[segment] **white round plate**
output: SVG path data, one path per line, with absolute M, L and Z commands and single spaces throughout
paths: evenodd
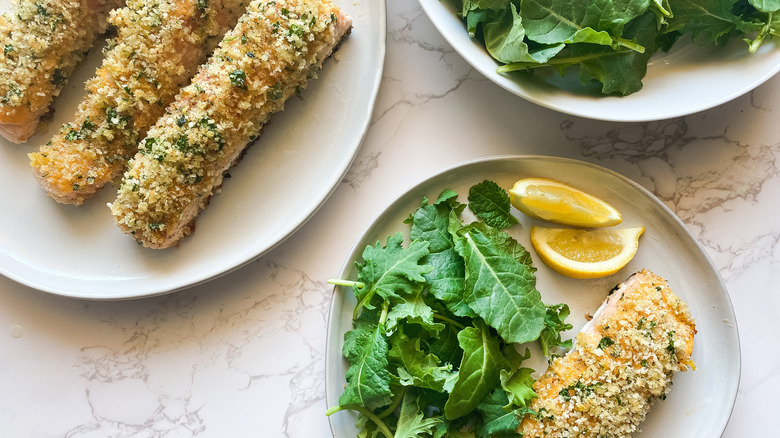
M 15 145 L 0 138 L 0 202 L 5 210 L 0 217 L 0 273 L 25 285 L 56 294 L 87 299 L 125 299 L 165 293 L 203 282 L 246 264 L 272 248 L 294 232 L 322 205 L 339 183 L 357 154 L 370 120 L 384 64 L 386 28 L 385 0 L 367 0 L 360 2 L 342 2 L 344 10 L 354 18 L 353 30 L 299 99 L 291 99 L 283 112 L 276 115 L 238 165 L 230 170 L 231 176 L 198 219 L 196 231 L 176 248 L 157 250 L 143 248 L 117 228 L 106 204 L 115 198 L 115 187 L 106 187 L 93 199 L 78 207 L 58 204 L 46 196 L 31 174 L 27 155 L 49 139 L 61 124 L 70 118 L 83 94 L 83 84 L 101 62 L 99 47 L 93 51 L 57 101 L 55 117 L 46 131 L 36 135 L 25 144 Z M 0 0 L 6 8 L 8 0 Z
M 681 40 L 667 53 L 659 52 L 650 59 L 642 90 L 627 96 L 603 96 L 582 87 L 574 75 L 566 75 L 563 79 L 554 71 L 537 71 L 533 77 L 507 76 L 495 72 L 499 64 L 487 52 L 481 43 L 471 38 L 449 0 L 418 0 L 424 11 L 448 43 L 470 64 L 483 75 L 501 87 L 531 102 L 564 113 L 592 119 L 627 122 L 659 120 L 686 115 L 708 109 L 743 95 L 772 77 L 780 70 L 780 42 L 767 40 L 756 54 L 750 54 L 745 43 L 738 38 L 733 38 L 724 47 L 699 47 Z
M 641 238 L 638 253 L 628 266 L 613 276 L 592 280 L 577 280 L 561 276 L 545 266 L 535 254 L 530 243 L 530 225 L 543 224 L 513 210 L 521 223 L 506 230 L 532 253 L 537 271 L 537 288 L 546 304 L 565 302 L 570 306 L 571 315 L 568 320 L 574 327 L 567 335 L 570 339 L 586 322 L 584 315 L 595 312 L 613 286 L 644 267 L 667 279 L 673 290 L 688 304 L 697 324 L 693 355 L 697 370 L 676 374 L 671 392 L 666 400 L 655 403 L 637 437 L 708 438 L 720 436 L 727 423 L 734 404 L 740 376 L 740 351 L 738 333 L 731 302 L 720 276 L 702 248 L 677 217 L 648 191 L 625 177 L 595 165 L 569 159 L 533 156 L 486 157 L 447 169 L 407 190 L 387 206 L 367 227 L 347 257 L 338 278 L 356 279 L 355 260 L 359 261 L 364 248 L 379 241 L 384 245 L 389 235 L 408 228 L 403 222 L 425 197 L 434 201 L 444 189 L 455 189 L 460 195 L 460 201 L 465 203 L 469 187 L 486 179 L 491 179 L 506 189 L 511 188 L 516 180 L 527 177 L 547 177 L 566 182 L 603 198 L 621 211 L 624 221 L 619 227 L 646 226 L 646 232 Z M 344 333 L 351 329 L 355 299 L 351 289 L 335 286 L 328 326 L 326 361 L 326 400 L 328 407 L 336 406 L 345 384 L 346 362 L 341 355 Z M 333 436 L 337 438 L 355 438 L 355 416 L 352 411 L 341 411 L 329 416 Z M 542 361 L 542 367 L 535 367 L 538 373 L 545 369 Z

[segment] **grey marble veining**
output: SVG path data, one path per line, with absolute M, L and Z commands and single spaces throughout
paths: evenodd
M 700 114 L 648 123 L 609 123 L 560 114 L 512 96 L 477 73 L 440 37 L 414 0 L 389 0 L 386 66 L 373 119 L 358 157 L 330 200 L 294 236 L 260 259 L 222 278 L 173 294 L 130 301 L 92 302 L 67 299 L 32 290 L 0 278 L 0 428 L 4 437 L 331 437 L 324 411 L 325 345 L 331 289 L 326 280 L 337 275 L 353 242 L 376 212 L 410 185 L 439 170 L 465 160 L 496 154 L 541 154 L 578 158 L 615 170 L 648 189 L 673 210 L 704 247 L 726 283 L 736 311 L 742 343 L 742 381 L 734 412 L 724 437 L 767 436 L 774 428 L 774 401 L 780 388 L 780 358 L 774 337 L 780 330 L 780 202 L 780 122 L 780 78 L 776 77 L 746 95 Z

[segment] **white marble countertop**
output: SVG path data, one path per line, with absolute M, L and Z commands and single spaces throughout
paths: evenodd
M 776 396 L 780 391 L 780 353 L 773 338 L 780 330 L 780 203 L 780 122 L 780 77 L 775 77 L 748 94 L 719 107 L 682 118 L 646 123 L 610 123 L 583 119 L 552 112 L 507 93 L 475 72 L 443 41 L 414 0 L 388 1 L 388 28 L 385 70 L 371 127 L 353 166 L 327 203 L 291 238 L 253 263 L 226 276 L 191 289 L 152 298 L 115 302 L 71 300 L 30 289 L 0 278 L 0 435 L 7 437 L 330 437 L 330 429 L 324 413 L 325 339 L 331 288 L 325 281 L 337 274 L 352 244 L 375 213 L 408 186 L 441 169 L 471 158 L 501 154 L 540 154 L 575 158 L 608 167 L 640 183 L 669 206 L 698 238 L 721 273 L 733 302 L 740 331 L 743 366 L 739 394 L 725 437 L 764 436 L 775 427 Z M 487 125 L 501 129 L 473 129 Z

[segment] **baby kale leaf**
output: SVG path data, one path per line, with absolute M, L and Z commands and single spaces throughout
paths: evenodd
M 445 303 L 452 312 L 459 316 L 476 316 L 462 301 L 462 295 L 465 273 L 465 265 L 463 259 L 456 251 L 453 239 L 449 231 L 450 222 L 453 216 L 458 216 L 466 206 L 455 201 L 456 193 L 450 190 L 443 192 L 435 204 L 425 204 L 416 210 L 411 219 L 410 239 L 428 242 L 429 254 L 424 257 L 421 262 L 432 267 L 432 271 L 425 275 L 431 294 Z
M 742 23 L 741 19 L 731 12 L 737 0 L 675 0 L 671 2 L 673 17 L 669 20 L 670 28 L 685 33 L 690 33 L 693 41 L 699 45 L 716 44 L 723 41 L 733 29 Z
M 415 438 L 431 436 L 433 428 L 442 422 L 441 418 L 430 417 L 426 418 L 420 409 L 417 391 L 412 390 L 408 390 L 404 395 L 396 428 L 394 438 Z
M 482 24 L 483 36 L 486 48 L 494 58 L 504 63 L 520 63 L 543 64 L 559 53 L 566 46 L 562 43 L 552 44 L 537 44 L 530 46 L 526 41 L 526 33 L 522 18 L 513 3 L 509 8 L 497 13 L 483 14 L 480 19 L 484 18 Z
M 466 261 L 466 278 L 464 296 L 464 301 L 491 326 L 494 327 L 503 340 L 508 343 L 522 343 L 537 339 L 544 325 L 545 306 L 542 302 L 540 293 L 535 287 L 536 280 L 531 269 L 510 255 L 477 227 L 464 227 L 465 232 L 456 239 L 456 248 Z
M 458 334 L 459 344 L 463 350 L 463 357 L 458 372 L 458 377 L 447 401 L 444 410 L 446 418 L 452 420 L 468 414 L 474 410 L 490 391 L 500 384 L 500 370 L 509 368 L 510 364 L 501 352 L 499 339 L 491 335 L 488 328 L 483 321 L 475 319 L 475 326 L 466 328 Z
M 535 380 L 531 375 L 534 371 L 534 369 L 522 367 L 512 371 L 502 371 L 501 376 L 501 384 L 507 396 L 508 401 L 505 408 L 515 407 L 527 407 L 532 399 L 538 397 L 533 388 L 533 384 Z
M 647 64 L 651 56 L 656 50 L 657 23 L 655 13 L 647 12 L 646 14 L 632 21 L 626 26 L 624 36 L 630 39 L 646 49 L 642 53 L 626 48 L 621 48 L 617 50 L 604 46 L 598 46 L 590 44 L 573 44 L 568 47 L 567 56 L 580 60 L 580 66 L 578 72 L 578 78 L 583 85 L 595 80 L 602 84 L 602 93 L 627 95 L 637 91 L 642 88 L 642 80 L 647 70 Z
M 425 330 L 434 334 L 445 328 L 444 324 L 434 322 L 434 314 L 433 309 L 424 301 L 424 291 L 422 287 L 418 287 L 416 291 L 412 295 L 407 296 L 405 300 L 393 306 L 388 313 L 386 321 L 387 331 L 392 333 L 404 320 L 409 324 L 418 324 Z
M 373 409 L 388 405 L 392 399 L 392 392 L 390 388 L 390 377 L 387 358 L 388 346 L 385 334 L 385 327 L 381 324 L 373 324 L 361 322 L 356 324 L 355 328 L 345 334 L 342 352 L 350 364 L 346 374 L 347 385 L 339 400 L 340 406 L 351 405 L 360 405 Z
M 402 386 L 413 386 L 430 389 L 439 392 L 449 392 L 454 384 L 457 374 L 451 371 L 451 366 L 440 366 L 439 359 L 434 354 L 423 352 L 420 338 L 410 338 L 402 331 L 398 331 L 391 338 L 391 347 L 388 354 L 389 359 L 397 370 Z
M 554 347 L 560 347 L 566 349 L 572 348 L 572 339 L 562 341 L 561 332 L 572 329 L 573 325 L 565 323 L 565 319 L 569 316 L 570 312 L 568 305 L 564 304 L 558 304 L 556 305 L 551 305 L 547 307 L 544 322 L 544 328 L 540 335 L 539 341 L 544 355 L 550 357 L 550 349 Z
M 428 242 L 413 241 L 407 249 L 403 247 L 403 234 L 399 232 L 392 236 L 388 237 L 386 246 L 382 248 L 379 242 L 374 246 L 367 246 L 362 255 L 364 263 L 355 262 L 358 272 L 358 280 L 365 285 L 360 288 L 354 288 L 358 302 L 353 315 L 355 318 L 363 307 L 372 308 L 371 301 L 376 294 L 386 302 L 396 298 L 400 300 L 402 295 L 412 293 L 420 284 L 425 282 L 424 275 L 430 272 L 433 267 L 419 264 L 420 260 L 428 253 Z
M 483 436 L 487 436 L 492 438 L 505 437 L 510 438 L 517 437 L 516 431 L 519 426 L 522 415 L 514 410 L 508 410 L 504 407 L 509 402 L 506 393 L 499 388 L 497 388 L 481 401 L 477 408 L 481 414 L 483 423 L 482 428 Z
M 511 213 L 511 209 L 510 198 L 506 191 L 493 181 L 486 180 L 471 187 L 468 194 L 469 207 L 476 216 L 481 219 L 487 224 L 493 227 L 500 229 L 506 228 L 519 222 Z
M 609 46 L 617 46 L 622 44 L 621 37 L 626 24 L 648 10 L 650 0 L 596 0 L 592 2 L 573 2 L 565 0 L 524 0 L 521 4 L 521 14 L 528 38 L 533 41 L 546 44 L 569 43 L 585 43 Z

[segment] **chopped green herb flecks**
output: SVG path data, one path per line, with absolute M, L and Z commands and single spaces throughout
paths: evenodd
M 667 334 L 668 340 L 669 342 L 666 348 L 666 349 L 670 354 L 676 358 L 676 352 L 674 336 L 675 336 L 675 331 L 668 331 Z
M 65 136 L 65 141 L 72 141 L 81 140 L 87 138 L 90 134 L 94 132 L 95 124 L 93 123 L 87 117 L 82 123 L 81 129 L 76 129 L 69 123 L 63 126 L 67 132 Z
M 303 35 L 304 30 L 302 26 L 292 23 L 289 28 L 288 31 L 288 36 L 295 36 L 299 38 L 301 38 Z
M 274 100 L 278 100 L 282 98 L 283 96 L 283 92 L 281 88 L 278 84 L 273 85 L 275 86 L 270 87 L 267 93 L 269 99 Z
M 36 1 L 35 7 L 36 5 L 38 15 L 42 16 L 43 17 L 48 17 L 49 15 L 48 11 L 47 10 L 41 3 L 37 2 Z
M 603 349 L 612 345 L 615 343 L 611 338 L 607 337 L 602 337 L 597 346 L 598 348 L 603 350 Z
M 246 75 L 244 71 L 240 70 L 235 70 L 229 73 L 229 77 L 232 85 L 245 90 L 247 89 L 246 82 Z
M 127 114 L 118 114 L 116 107 L 108 107 L 106 110 L 106 123 L 110 126 L 114 126 L 122 129 L 128 126 L 132 120 L 132 116 Z
M 574 384 L 570 385 L 559 392 L 560 397 L 564 399 L 564 401 L 569 401 L 575 397 L 582 399 L 586 398 L 592 395 L 595 389 L 599 387 L 602 384 L 599 382 L 588 384 L 584 384 L 581 380 L 577 380 Z
M 58 68 L 54 70 L 51 82 L 55 85 L 59 87 L 60 87 L 64 86 L 67 82 L 67 77 L 62 70 Z

